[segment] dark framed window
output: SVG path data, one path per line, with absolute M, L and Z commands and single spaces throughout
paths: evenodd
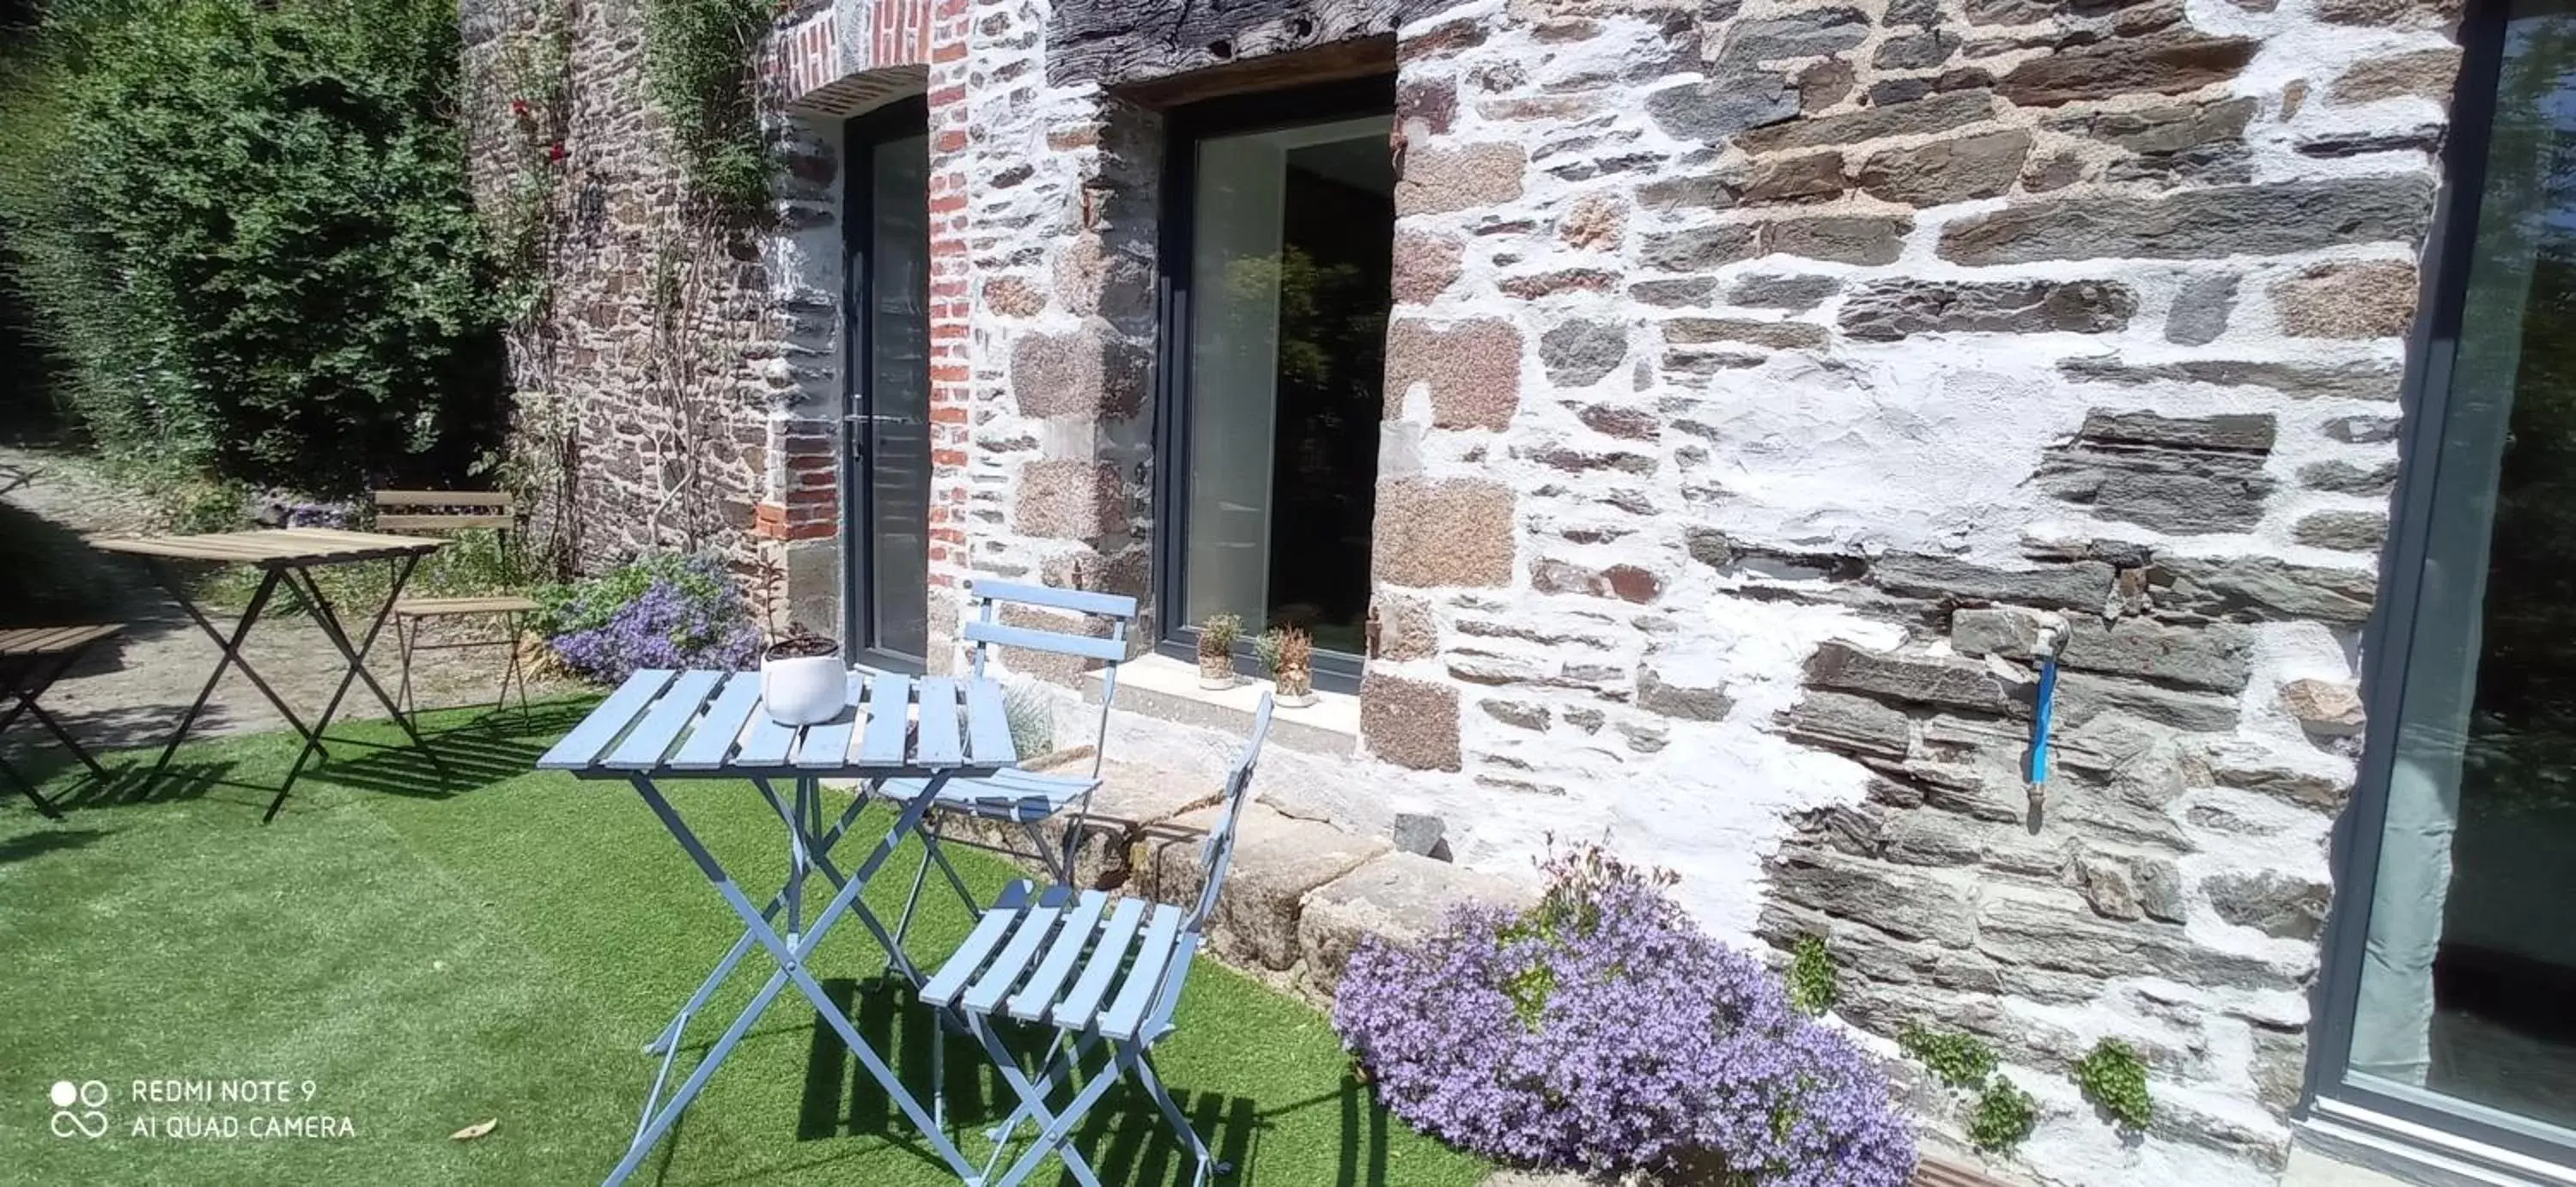
M 2576 885 L 2576 8 L 2564 0 L 2471 3 L 2442 203 L 2429 242 L 2425 311 L 2410 347 L 2401 473 L 2378 610 L 2363 640 L 2370 719 L 2355 797 L 2336 834 L 2337 906 L 2328 935 L 2327 974 L 2309 1070 L 2312 1094 L 2564 1164 L 2576 1155 Z
M 1325 688 L 1355 688 L 1363 659 L 1378 437 L 1384 413 L 1384 343 L 1391 296 L 1393 235 L 1392 78 L 1222 99 L 1175 110 L 1170 116 L 1161 258 L 1163 309 L 1156 432 L 1157 602 L 1163 608 L 1161 650 L 1194 655 L 1200 622 L 1222 612 L 1242 619 L 1248 656 L 1251 637 L 1276 624 L 1304 628 L 1316 639 L 1316 681 Z

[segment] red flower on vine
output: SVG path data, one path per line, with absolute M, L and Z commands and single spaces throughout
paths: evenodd
M 513 99 L 510 103 L 510 108 L 513 115 L 523 121 L 531 119 L 533 115 L 533 110 L 529 103 L 522 99 Z
M 548 148 L 548 160 L 558 162 L 564 160 L 567 154 L 565 146 L 560 140 L 550 144 Z

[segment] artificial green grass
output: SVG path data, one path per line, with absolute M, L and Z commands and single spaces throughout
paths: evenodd
M 555 703 L 527 727 L 432 714 L 433 746 L 452 774 L 444 784 L 414 752 L 339 744 L 271 826 L 258 818 L 295 748 L 291 735 L 266 735 L 192 746 L 157 787 L 137 789 L 148 751 L 107 757 L 115 782 L 86 790 L 67 772 L 49 781 L 69 819 L 46 822 L 19 798 L 0 806 L 0 1144 L 0 1181 L 57 1183 L 598 1182 L 622 1154 L 655 1066 L 641 1051 L 737 936 L 740 925 L 631 789 L 530 771 L 533 758 L 587 706 Z M 1355 1081 L 1324 1017 L 1238 974 L 1201 961 L 1158 1061 L 1179 1102 L 1236 1172 L 1220 1182 L 1343 1187 L 1473 1185 L 1487 1168 L 1391 1121 Z M 888 1187 L 956 1183 L 793 988 L 751 1032 L 633 1181 L 694 1184 L 813 1181 Z M 877 977 L 883 957 L 854 918 L 836 927 L 814 971 L 921 1095 L 930 1085 L 930 1018 Z M 667 783 L 672 802 L 757 903 L 785 876 L 784 828 L 747 784 Z M 1188 1183 L 1191 1164 L 1144 1096 L 1119 1089 L 1093 1114 L 1080 1143 L 1108 1185 Z M 973 1157 L 988 1148 L 977 1133 L 1015 1099 L 964 1039 L 947 1047 L 951 1137 Z M 286 1080 L 289 1105 L 133 1102 L 134 1080 Z M 108 1084 L 106 1137 L 55 1137 L 47 1093 L 56 1080 Z M 674 1084 L 775 967 L 756 954 L 690 1027 Z M 965 912 L 934 876 L 909 949 L 932 964 L 964 934 Z M 346 1117 L 353 1137 L 252 1137 L 251 1116 Z M 960 852 L 960 870 L 986 894 L 1014 874 L 1001 861 Z M 874 806 L 834 855 L 848 868 L 891 818 Z M 909 878 L 882 875 L 867 896 L 890 921 Z M 172 1137 L 212 1116 L 239 1117 L 238 1137 Z M 389 743 L 399 736 L 383 723 L 353 723 L 334 732 Z M 448 1135 L 489 1118 L 498 1126 L 472 1142 Z M 807 896 L 817 907 L 831 888 L 817 877 Z M 909 845 L 887 868 L 909 874 Z

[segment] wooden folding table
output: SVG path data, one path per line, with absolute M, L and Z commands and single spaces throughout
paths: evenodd
M 353 683 L 363 681 L 398 726 L 436 767 L 440 764 L 393 699 L 367 669 L 364 660 L 420 559 L 444 545 L 443 540 L 309 527 L 189 535 L 90 538 L 90 544 L 99 550 L 143 557 L 151 563 L 156 577 L 221 651 L 218 662 L 154 766 L 151 778 L 157 778 L 166 768 L 228 668 L 238 667 L 305 741 L 262 820 L 273 820 L 307 763 L 322 750 L 323 736 Z M 243 642 L 282 584 L 309 609 L 317 625 L 347 663 L 333 693 L 310 728 L 252 666 L 242 651 Z M 262 570 L 262 579 L 233 628 L 223 631 L 198 607 L 174 566 L 183 562 L 255 566 Z M 391 579 L 383 601 L 369 616 L 363 635 L 353 640 L 313 574 L 316 569 L 377 560 L 390 561 Z

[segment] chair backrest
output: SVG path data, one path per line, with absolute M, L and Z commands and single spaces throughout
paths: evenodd
M 1127 656 L 1128 637 L 1138 612 L 1138 600 L 1129 596 L 976 579 L 967 585 L 973 614 L 960 631 L 968 646 L 972 674 L 984 677 L 988 651 L 994 647 L 1015 648 L 1101 661 L 1104 665 L 1100 720 L 1095 737 L 1092 771 L 1095 776 L 1102 770 L 1105 736 L 1116 691 L 1118 669 Z M 1107 620 L 1108 634 L 1103 636 L 1012 625 L 1003 621 L 1002 608 L 1014 604 L 1067 612 Z
M 1219 815 L 1203 843 L 1201 864 L 1206 876 L 1197 901 L 1185 921 L 1184 930 L 1191 935 L 1202 934 L 1207 921 L 1211 917 L 1231 863 L 1242 811 L 1249 798 L 1249 789 L 1272 718 L 1273 696 L 1266 691 L 1261 698 L 1248 740 L 1227 776 Z
M 518 526 L 514 496 L 504 492 L 381 490 L 372 492 L 376 530 L 387 532 L 448 532 L 475 529 L 512 530 Z

